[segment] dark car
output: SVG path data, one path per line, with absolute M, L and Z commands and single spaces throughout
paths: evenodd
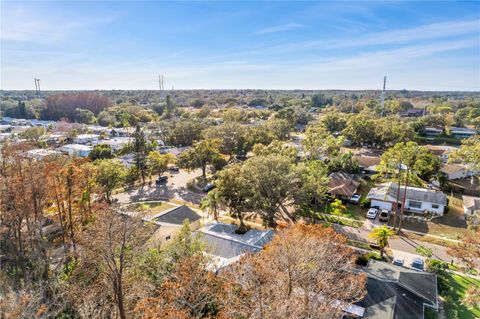
M 207 193 L 208 192 L 215 188 L 215 185 L 211 183 L 208 183 L 203 189 L 203 191 Z
M 163 184 L 167 182 L 168 181 L 168 177 L 166 176 L 161 176 L 155 181 L 157 185 L 158 184 Z
M 399 266 L 403 266 L 404 264 L 404 260 L 399 258 L 394 258 L 393 260 L 393 264 Z

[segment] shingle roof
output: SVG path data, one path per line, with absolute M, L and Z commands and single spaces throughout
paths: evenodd
M 342 172 L 338 172 L 330 174 L 329 190 L 328 193 L 341 196 L 346 196 L 351 197 L 355 192 L 360 184 L 359 182 L 353 180 L 350 174 Z
M 436 305 L 438 296 L 437 293 L 437 284 L 435 275 L 427 272 L 423 272 L 398 266 L 388 263 L 370 260 L 366 272 L 369 277 L 384 281 L 394 282 L 400 285 L 404 288 L 429 301 L 432 305 Z
M 471 209 L 480 211 L 480 197 L 475 197 L 463 195 L 462 197 L 463 201 L 464 204 L 467 209 L 471 210 Z
M 187 206 L 183 205 L 166 212 L 158 217 L 154 218 L 155 221 L 172 224 L 181 225 L 186 219 L 191 223 L 198 220 L 202 217 Z
M 439 170 L 442 172 L 446 174 L 449 174 L 464 170 L 467 170 L 462 165 L 456 164 L 446 164 Z
M 406 268 L 397 266 L 387 263 L 370 260 L 368 267 L 365 271 L 368 277 L 367 282 L 367 295 L 358 305 L 366 308 L 365 314 L 363 318 L 372 319 L 388 318 L 403 319 L 423 318 L 424 308 L 424 304 L 437 309 L 437 285 L 435 275 Z

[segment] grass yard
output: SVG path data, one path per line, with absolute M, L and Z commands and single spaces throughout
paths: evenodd
M 439 293 L 445 303 L 445 307 L 447 318 L 454 318 L 471 319 L 480 318 L 480 307 L 470 308 L 465 305 L 461 302 L 468 288 L 474 285 L 480 287 L 480 281 L 469 277 L 443 272 L 439 273 Z
M 178 206 L 165 202 L 146 202 L 144 203 L 139 203 L 131 204 L 126 207 L 127 210 L 132 210 L 137 212 L 145 217 L 148 217 L 156 215 L 160 213 L 171 209 L 176 207 Z
M 345 203 L 346 211 L 340 216 L 353 219 L 360 221 L 364 221 L 366 218 L 366 214 L 368 209 L 359 204 Z M 357 191 L 358 194 L 361 194 L 361 200 L 365 198 L 370 190 L 375 184 L 372 180 L 360 179 L 360 185 Z

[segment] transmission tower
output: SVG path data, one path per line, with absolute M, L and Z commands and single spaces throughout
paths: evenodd
M 37 98 L 40 98 L 40 79 L 36 78 L 34 78 L 35 86 L 35 90 Z
M 384 110 L 385 112 L 384 105 L 385 97 L 386 81 L 386 76 L 384 76 L 383 87 L 383 89 L 381 95 L 381 115 L 383 118 L 384 114 Z
M 161 102 L 163 100 L 164 90 L 164 79 L 163 75 L 159 75 L 158 78 L 160 94 L 160 98 Z

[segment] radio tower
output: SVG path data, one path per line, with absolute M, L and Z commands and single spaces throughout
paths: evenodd
M 163 100 L 164 86 L 164 79 L 163 75 L 159 75 L 158 79 L 159 83 L 160 97 L 161 102 Z
M 40 79 L 36 78 L 34 78 L 35 85 L 35 89 L 37 98 L 40 98 Z
M 385 96 L 386 80 L 386 76 L 384 76 L 383 87 L 383 89 L 381 95 L 381 115 L 383 118 L 384 114 L 384 110 L 385 112 L 384 107 Z

